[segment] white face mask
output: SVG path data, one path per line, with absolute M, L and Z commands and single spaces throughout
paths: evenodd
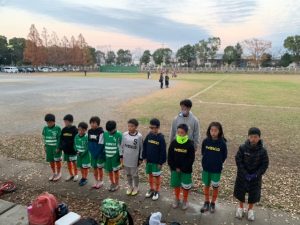
M 187 116 L 189 113 L 189 111 L 187 110 L 182 110 L 181 113 L 183 116 Z

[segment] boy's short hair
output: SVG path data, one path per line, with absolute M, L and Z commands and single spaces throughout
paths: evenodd
M 178 125 L 177 129 L 182 129 L 187 133 L 189 129 L 187 125 L 185 124 L 182 124 Z
M 159 128 L 160 126 L 160 121 L 156 118 L 152 118 L 150 121 L 150 125 L 155 126 Z
M 86 130 L 88 129 L 88 124 L 85 122 L 81 122 L 78 124 L 78 128 L 80 128 Z
M 64 116 L 63 120 L 71 122 L 73 122 L 74 119 L 72 115 L 70 114 L 68 114 Z
M 91 117 L 89 122 L 90 124 L 94 122 L 99 126 L 101 121 L 99 117 L 98 116 L 94 116 L 92 117 Z
M 117 123 L 116 125 L 116 121 L 112 120 L 108 121 L 107 121 L 106 125 L 106 129 L 109 133 L 110 132 L 116 129 Z
M 46 114 L 44 120 L 47 122 L 55 122 L 55 115 L 53 114 Z
M 128 120 L 127 124 L 128 122 L 128 124 L 132 124 L 136 127 L 138 127 L 139 123 L 138 120 L 137 120 L 133 118 L 133 119 Z
M 186 106 L 188 108 L 192 108 L 192 101 L 189 99 L 185 99 L 180 102 L 180 106 Z
M 261 132 L 259 128 L 255 127 L 253 127 L 249 129 L 248 132 L 248 136 L 253 135 L 258 135 L 260 137 L 261 136 Z

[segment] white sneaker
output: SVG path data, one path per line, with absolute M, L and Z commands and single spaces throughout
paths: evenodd
M 146 198 L 149 198 L 153 196 L 154 192 L 154 190 L 150 190 L 152 189 L 148 190 L 146 194 L 145 195 Z
M 56 174 L 54 173 L 49 177 L 49 181 L 53 181 L 53 180 L 56 176 Z
M 79 175 L 75 175 L 73 179 L 74 182 L 77 182 L 79 179 Z
M 239 207 L 240 208 L 237 208 L 235 217 L 239 219 L 242 219 L 244 215 L 244 209 Z
M 97 190 L 98 189 L 102 187 L 104 183 L 103 181 L 98 181 L 96 185 Z
M 62 174 L 61 172 L 57 174 L 56 175 L 53 180 L 53 181 L 57 181 L 61 178 Z
M 255 219 L 255 214 L 253 209 L 250 209 L 248 212 L 248 220 L 250 221 L 254 221 Z
M 155 201 L 159 199 L 159 192 L 155 191 L 153 195 L 152 200 Z

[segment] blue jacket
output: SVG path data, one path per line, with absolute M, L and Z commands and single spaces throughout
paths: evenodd
M 221 172 L 223 168 L 223 164 L 225 161 L 227 157 L 227 147 L 226 143 L 224 139 L 213 140 L 209 138 L 207 138 L 203 141 L 201 150 L 202 156 L 202 166 L 205 171 L 213 173 L 221 173 Z
M 142 155 L 143 159 L 146 159 L 148 163 L 160 164 L 161 165 L 165 163 L 166 161 L 166 143 L 164 137 L 164 135 L 160 133 L 159 134 L 155 134 L 149 133 L 146 137 L 143 144 L 143 151 Z
M 100 127 L 94 130 L 92 129 L 88 130 L 88 146 L 89 152 L 90 152 L 92 157 L 95 159 L 103 158 L 104 154 L 103 147 L 104 146 L 99 144 L 99 139 L 101 135 L 102 135 L 104 131 L 103 131 L 102 127 Z

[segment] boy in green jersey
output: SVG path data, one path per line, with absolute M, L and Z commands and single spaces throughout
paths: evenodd
M 62 154 L 60 150 L 59 149 L 61 130 L 61 128 L 55 124 L 55 116 L 52 114 L 46 114 L 45 117 L 45 121 L 48 125 L 43 128 L 42 134 L 44 142 L 44 148 L 46 155 L 46 161 L 50 163 L 50 166 L 52 170 L 53 174 L 49 177 L 49 181 L 56 181 L 60 179 L 61 177 L 61 166 Z
M 111 183 L 109 190 L 110 191 L 114 191 L 118 190 L 119 186 L 119 171 L 121 168 L 120 155 L 120 151 L 119 151 L 122 139 L 122 134 L 121 132 L 117 130 L 117 125 L 115 121 L 108 121 L 106 124 L 106 128 L 107 132 L 106 130 L 101 138 L 100 136 L 99 144 L 103 144 L 104 146 L 105 158 L 104 170 L 109 174 L 109 178 Z

